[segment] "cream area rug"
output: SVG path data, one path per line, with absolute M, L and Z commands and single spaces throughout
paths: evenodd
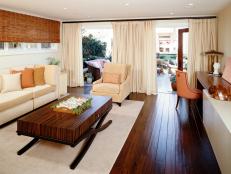
M 115 104 L 105 120 L 104 123 L 108 120 L 113 120 L 112 124 L 105 130 L 97 134 L 97 135 L 91 146 L 86 154 L 74 171 L 69 168 L 70 163 L 74 160 L 78 152 L 81 147 L 82 143 L 73 148 L 69 146 L 42 140 L 30 148 L 27 152 L 20 156 L 17 155 L 17 151 L 29 142 L 32 138 L 24 136 L 17 136 L 16 131 L 17 124 L 15 123 L 0 130 L 0 174 L 75 174 L 108 174 L 113 166 L 114 163 L 127 138 L 130 131 L 143 106 L 143 102 L 137 101 L 125 100 L 121 107 Z

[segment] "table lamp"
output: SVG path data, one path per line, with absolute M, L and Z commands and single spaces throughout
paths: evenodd
M 205 56 L 208 56 L 208 68 L 209 74 L 213 74 L 213 67 L 214 63 L 218 63 L 220 64 L 221 63 L 221 59 L 224 54 L 224 53 L 213 50 L 212 50 L 205 52 Z M 218 64 L 216 64 L 215 68 L 217 65 Z

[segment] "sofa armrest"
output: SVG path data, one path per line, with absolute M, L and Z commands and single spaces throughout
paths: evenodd
M 102 83 L 102 78 L 99 79 L 93 82 L 93 85 L 97 84 Z
M 48 84 L 56 87 L 55 94 L 56 92 L 56 96 L 58 99 L 60 95 L 59 93 L 60 89 L 59 91 L 60 85 L 60 68 L 56 65 L 45 65 L 45 73 L 44 71 L 45 80 L 46 84 Z
M 45 80 L 46 84 L 58 86 L 59 84 L 59 80 L 60 70 L 58 66 L 54 65 L 45 65 L 45 73 L 44 71 Z

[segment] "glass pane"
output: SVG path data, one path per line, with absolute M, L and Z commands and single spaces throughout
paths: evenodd
M 51 43 L 41 43 L 41 47 L 42 49 L 46 49 L 51 48 Z
M 0 42 L 0 50 L 4 50 L 4 42 Z
M 183 67 L 186 71 L 187 70 L 187 66 L 188 56 L 188 33 L 183 33 Z
M 9 42 L 8 46 L 9 44 L 8 48 L 11 49 L 17 49 L 22 48 L 22 43 L 16 42 Z
M 25 46 L 25 48 L 30 49 L 35 49 L 39 46 L 36 46 L 39 44 L 35 43 L 26 43 Z

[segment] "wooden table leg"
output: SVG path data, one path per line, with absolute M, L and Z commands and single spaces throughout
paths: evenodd
M 92 133 L 86 141 L 82 147 L 79 153 L 72 163 L 71 163 L 70 167 L 71 169 L 75 169 L 84 156 L 91 145 L 96 136 L 96 135 L 98 132 L 103 130 L 107 128 L 112 122 L 112 120 L 110 120 L 102 126 L 102 124 L 107 115 L 107 112 L 99 121 L 96 126 L 93 130 L 95 130 L 95 133 Z
M 30 142 L 17 152 L 18 155 L 21 155 L 34 145 L 39 139 L 40 138 L 34 138 L 34 139 L 30 141 Z

